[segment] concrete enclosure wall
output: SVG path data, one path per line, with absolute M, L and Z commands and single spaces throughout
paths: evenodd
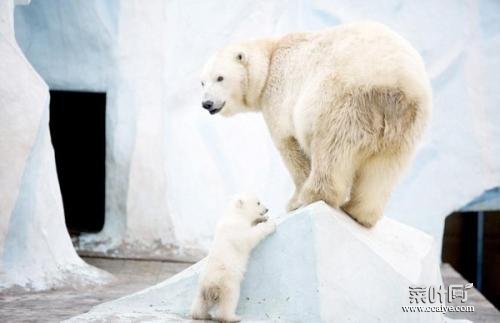
M 498 84 L 500 37 L 500 7 L 497 1 L 476 1 L 404 2 L 392 0 L 381 3 L 354 4 L 348 0 L 232 1 L 92 1 L 34 0 L 31 5 L 15 9 L 16 35 L 24 54 L 51 88 L 107 92 L 106 224 L 103 232 L 82 237 L 78 247 L 81 251 L 100 254 L 185 259 L 199 258 L 207 248 L 217 218 L 229 194 L 248 190 L 257 192 L 275 213 L 281 213 L 292 190 L 292 183 L 272 143 L 261 117 L 257 115 L 244 115 L 229 119 L 208 116 L 200 107 L 198 74 L 205 60 L 218 48 L 232 41 L 282 34 L 292 31 L 317 29 L 361 19 L 378 20 L 388 25 L 408 39 L 423 55 L 434 90 L 434 114 L 430 128 L 413 165 L 393 195 L 386 215 L 426 231 L 440 241 L 445 217 L 500 181 L 500 113 L 497 108 L 500 94 L 494 87 Z
M 49 94 L 47 85 L 27 61 L 15 40 L 13 15 L 15 2 L 9 0 L 0 2 L 0 171 L 0 290 L 17 287 L 37 290 L 68 286 L 76 286 L 106 282 L 110 279 L 109 275 L 88 265 L 79 258 L 73 247 L 65 225 L 63 209 L 48 126 L 49 110 Z

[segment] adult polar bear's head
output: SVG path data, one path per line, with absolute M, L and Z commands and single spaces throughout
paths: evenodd
M 219 113 L 224 116 L 229 116 L 241 112 L 255 111 L 259 109 L 259 99 L 266 81 L 270 58 L 270 42 L 261 40 L 228 46 L 219 51 L 213 56 L 209 60 L 204 67 L 201 78 L 201 83 L 203 90 L 202 103 L 202 107 L 207 110 L 212 114 Z

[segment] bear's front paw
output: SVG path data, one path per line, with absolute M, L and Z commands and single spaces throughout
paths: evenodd
M 311 204 L 315 202 L 323 200 L 328 203 L 328 198 L 324 196 L 323 190 L 319 188 L 311 181 L 307 181 L 303 186 L 300 193 L 298 200 L 300 201 L 301 205 L 302 206 L 306 206 Z
M 287 212 L 290 212 L 295 210 L 301 207 L 302 205 L 302 204 L 299 198 L 299 194 L 295 193 L 289 201 L 286 208 Z

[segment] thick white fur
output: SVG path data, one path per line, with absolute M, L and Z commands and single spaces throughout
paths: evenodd
M 223 322 L 235 322 L 241 319 L 235 314 L 240 292 L 240 285 L 245 273 L 248 259 L 252 250 L 258 245 L 260 241 L 276 230 L 276 224 L 266 216 L 267 209 L 255 196 L 246 194 L 233 199 L 226 213 L 217 225 L 213 244 L 205 261 L 205 266 L 200 276 L 199 288 L 191 309 L 192 319 L 211 319 L 210 310 L 216 307 L 214 319 Z
M 247 111 L 262 111 L 273 139 L 294 181 L 296 189 L 288 205 L 291 210 L 318 200 L 323 200 L 334 207 L 341 207 L 355 219 L 367 227 L 373 226 L 382 215 L 390 194 L 403 170 L 410 160 L 417 142 L 420 138 L 431 112 L 431 89 L 421 57 L 407 41 L 382 24 L 368 22 L 344 25 L 317 32 L 290 34 L 280 38 L 257 40 L 229 46 L 221 50 L 206 64 L 202 76 L 204 87 L 204 99 L 210 98 L 225 116 Z M 225 77 L 222 82 L 215 81 L 219 75 Z

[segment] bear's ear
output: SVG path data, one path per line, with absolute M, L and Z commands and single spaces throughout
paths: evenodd
M 246 54 L 242 52 L 238 52 L 235 57 L 235 58 L 238 62 L 245 63 L 246 63 L 247 59 Z

